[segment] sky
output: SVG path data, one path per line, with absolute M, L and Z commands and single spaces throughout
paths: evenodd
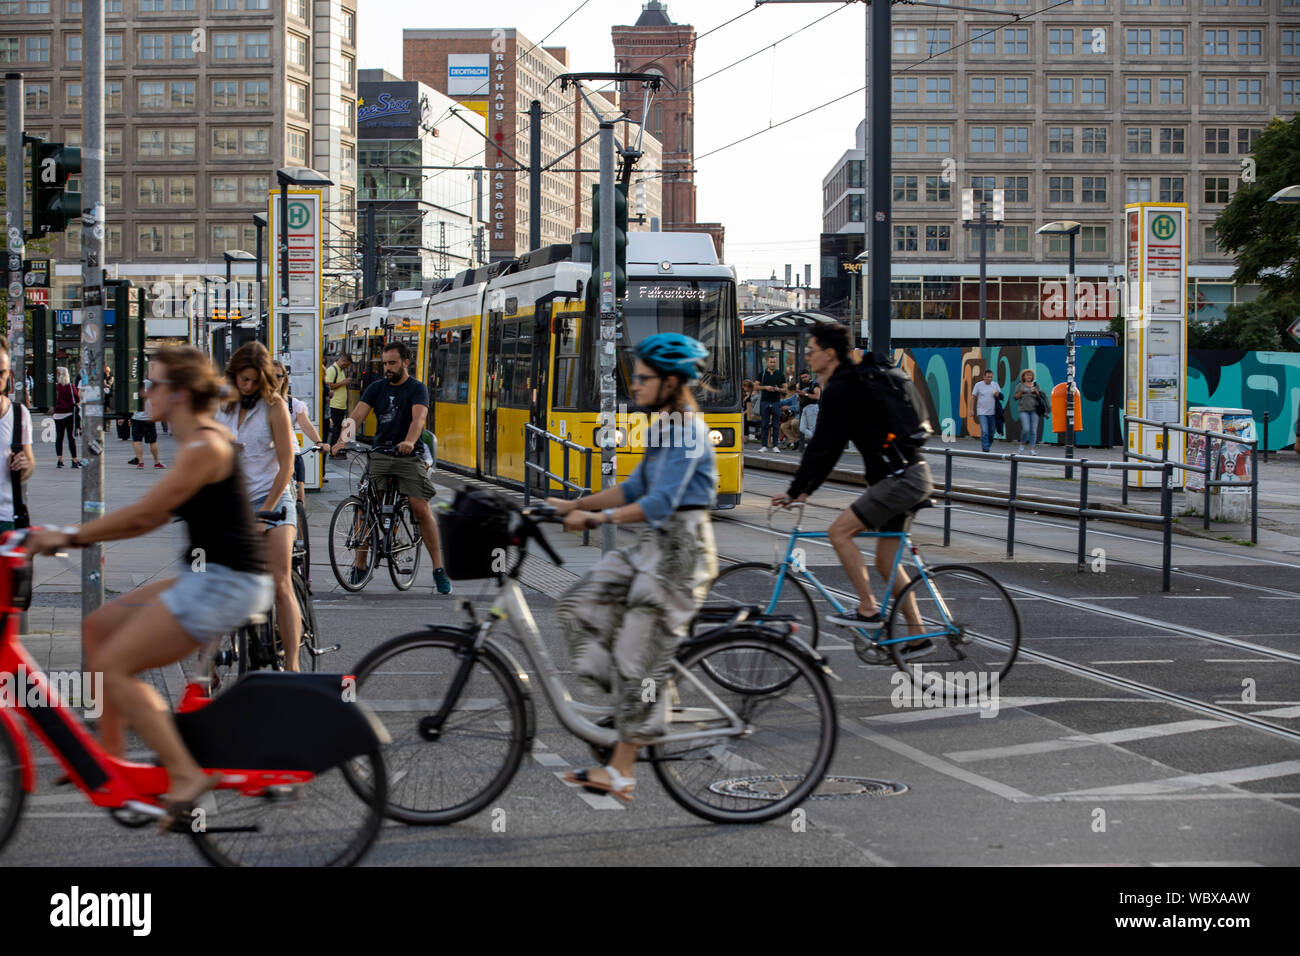
M 863 92 L 711 156 L 702 155 L 864 86 L 865 4 L 796 3 L 755 6 L 752 0 L 667 0 L 668 14 L 675 23 L 694 25 L 697 36 L 743 13 L 740 19 L 697 41 L 695 65 L 695 145 L 698 220 L 722 223 L 726 229 L 725 255 L 742 280 L 781 277 L 788 262 L 800 276 L 809 263 L 817 285 L 822 178 L 853 143 L 853 134 L 867 107 Z M 498 0 L 489 6 L 443 0 L 418 4 L 407 0 L 367 0 L 359 4 L 359 66 L 401 73 L 403 29 L 514 27 L 535 43 L 554 30 L 544 45 L 568 47 L 573 72 L 613 71 L 612 25 L 634 25 L 645 0 L 590 0 L 566 22 L 583 0 Z M 711 78 L 707 75 L 755 52 L 755 56 Z M 821 17 L 827 18 L 783 42 L 775 42 Z

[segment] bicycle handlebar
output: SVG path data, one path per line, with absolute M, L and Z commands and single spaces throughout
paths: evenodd
M 274 511 L 258 511 L 254 514 L 256 518 L 268 524 L 283 521 L 286 516 L 286 508 L 283 506 Z
M 807 502 L 805 501 L 793 501 L 793 500 L 784 505 L 769 505 L 767 513 L 767 523 L 769 528 L 773 528 L 774 517 L 781 511 L 791 511 L 798 510 L 795 525 L 796 528 L 801 527 Z

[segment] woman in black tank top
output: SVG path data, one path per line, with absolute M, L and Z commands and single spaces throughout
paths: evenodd
M 35 553 L 141 536 L 179 516 L 187 526 L 189 540 L 181 576 L 140 587 L 101 607 L 83 621 L 83 643 L 88 669 L 103 673 L 104 702 L 99 734 L 105 751 L 124 758 L 127 724 L 156 752 L 170 775 L 169 800 L 179 816 L 186 805 L 218 781 L 204 773 L 183 744 L 167 706 L 149 684 L 134 678 L 139 672 L 178 661 L 270 606 L 274 586 L 265 571 L 263 536 L 256 529 L 230 434 L 213 420 L 211 410 L 222 386 L 212 366 L 199 350 L 187 347 L 161 349 L 150 362 L 148 399 L 153 419 L 166 422 L 178 445 L 174 468 L 164 471 L 143 499 L 78 528 L 34 531 L 27 541 Z

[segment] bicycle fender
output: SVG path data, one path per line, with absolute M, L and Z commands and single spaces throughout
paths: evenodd
M 185 744 L 203 767 L 254 770 L 304 770 L 317 774 L 354 757 L 374 752 L 389 740 L 386 730 L 363 703 L 346 700 L 346 688 L 339 675 L 280 672 L 253 672 L 244 676 L 210 704 L 197 711 L 176 715 L 176 722 Z
M 21 785 L 24 792 L 33 793 L 36 789 L 36 780 L 33 757 L 28 739 L 21 723 L 13 713 L 11 708 L 0 708 L 0 722 L 3 726 L 0 731 L 6 733 L 13 740 L 21 770 Z
M 525 702 L 525 752 L 532 752 L 536 729 L 536 718 L 530 677 L 509 649 L 489 639 L 483 644 L 483 651 L 494 653 L 509 670 L 514 677 Z

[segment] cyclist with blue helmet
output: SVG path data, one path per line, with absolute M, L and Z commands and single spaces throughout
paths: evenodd
M 717 470 L 707 428 L 689 387 L 697 379 L 708 350 L 696 339 L 674 333 L 660 333 L 647 338 L 635 348 L 636 363 L 629 390 L 633 400 L 649 417 L 645 455 L 626 482 L 573 501 L 548 499 L 565 517 L 565 527 L 575 531 L 607 524 L 645 523 L 634 546 L 606 553 L 591 572 L 558 599 L 557 611 L 577 673 L 589 686 L 616 698 L 614 722 L 620 736 L 608 766 L 573 772 L 564 779 L 631 801 L 636 757 L 642 742 L 666 731 L 671 661 L 717 572 L 717 560 L 709 513 L 716 500 Z

